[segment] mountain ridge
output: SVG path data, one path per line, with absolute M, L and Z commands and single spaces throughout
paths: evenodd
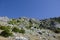
M 19 17 L 19 18 L 9 18 L 4 16 L 4 17 L 0 17 L 0 30 L 1 32 L 0 32 L 0 36 L 6 37 L 7 39 L 12 39 L 12 40 L 19 40 L 19 39 L 22 39 L 22 40 L 59 40 L 60 37 L 60 17 L 48 18 L 48 19 L 41 19 L 41 20 L 40 19 L 35 19 L 35 18 Z M 22 37 L 26 39 L 23 39 L 21 38 Z M 19 37 L 17 38 L 17 37 Z M 8 38 L 7 38 L 8 37 Z

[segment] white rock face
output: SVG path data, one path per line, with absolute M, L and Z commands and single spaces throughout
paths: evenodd
M 7 23 L 9 20 L 9 18 L 7 17 L 0 17 L 0 25 L 7 25 Z
M 6 22 L 10 20 L 9 19 L 8 17 L 0 17 L 0 21 Z
M 60 28 L 60 24 L 56 24 L 56 27 Z
M 15 40 L 29 40 L 27 38 L 23 37 L 16 37 Z

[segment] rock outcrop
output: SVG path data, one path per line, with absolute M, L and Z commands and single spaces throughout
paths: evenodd
M 60 20 L 60 18 L 58 17 L 57 18 L 49 18 L 50 19 L 38 20 L 33 18 L 26 18 L 27 17 L 17 18 L 17 19 L 10 19 L 8 17 L 0 17 L 0 34 L 1 34 L 1 32 L 3 32 L 3 34 L 2 35 L 0 35 L 0 38 L 1 40 L 60 40 L 60 21 L 59 20 Z M 8 36 L 6 37 L 6 35 Z M 3 32 L 3 31 L 5 31 Z M 4 33 L 5 32 L 5 34 Z M 7 33 L 7 34 L 6 34 Z M 12 35 L 12 36 L 11 36 Z M 2 39 L 1 39 L 2 38 Z

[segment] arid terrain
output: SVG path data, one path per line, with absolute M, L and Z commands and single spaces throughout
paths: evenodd
M 0 17 L 0 40 L 60 40 L 60 17 L 57 17 L 45 19 L 37 19 L 24 17 L 16 18 Z

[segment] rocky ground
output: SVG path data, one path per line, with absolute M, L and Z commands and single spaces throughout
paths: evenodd
M 49 19 L 39 20 L 32 18 L 28 18 L 24 17 L 15 19 L 10 19 L 7 17 L 0 17 L 0 27 L 2 26 L 9 26 L 10 28 L 10 30 L 13 34 L 13 36 L 3 37 L 5 36 L 0 36 L 0 40 L 60 40 L 60 29 L 59 29 L 57 33 L 55 33 L 55 28 L 60 28 L 60 26 L 59 27 L 60 23 L 55 21 L 54 19 L 53 22 L 51 20 L 53 19 Z M 20 32 L 21 33 L 17 32 L 11 30 L 15 27 L 16 27 L 20 29 L 22 28 L 26 31 L 24 33 Z M 3 31 L 5 30 L 1 30 L 1 27 L 0 29 L 0 33 Z

